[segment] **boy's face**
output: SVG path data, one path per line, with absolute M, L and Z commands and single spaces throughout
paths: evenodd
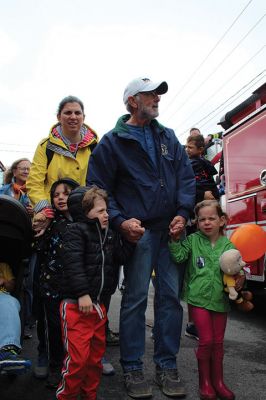
M 198 148 L 195 144 L 194 142 L 187 142 L 185 147 L 188 157 L 190 158 L 194 157 L 198 157 L 202 155 L 203 149 L 202 147 Z
M 96 198 L 94 202 L 94 207 L 88 212 L 86 216 L 90 219 L 93 219 L 98 218 L 101 228 L 104 229 L 108 226 L 108 221 L 109 217 L 107 211 L 107 206 L 105 200 L 104 200 L 101 198 Z
M 53 198 L 54 207 L 59 211 L 64 212 L 68 211 L 67 200 L 71 191 L 70 187 L 69 189 L 65 184 L 60 184 L 56 187 Z

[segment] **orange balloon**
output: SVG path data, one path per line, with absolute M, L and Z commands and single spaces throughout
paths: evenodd
M 236 229 L 231 235 L 230 240 L 240 252 L 244 261 L 247 262 L 251 262 L 256 260 L 262 257 L 266 251 L 266 232 L 259 226 L 255 224 L 244 224 Z

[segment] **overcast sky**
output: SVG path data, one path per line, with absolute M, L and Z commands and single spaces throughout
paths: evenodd
M 122 99 L 124 88 L 131 79 L 139 76 L 148 77 L 154 80 L 167 80 L 170 91 L 161 97 L 159 121 L 168 126 L 174 128 L 177 136 L 183 143 L 190 127 L 195 125 L 200 127 L 204 135 L 221 130 L 217 124 L 224 113 L 246 98 L 265 81 L 265 62 L 266 58 L 265 41 L 266 24 L 264 0 L 82 0 L 0 0 L 1 8 L 0 19 L 0 159 L 6 166 L 16 159 L 26 156 L 31 159 L 38 142 L 48 135 L 50 127 L 55 123 L 58 104 L 62 98 L 70 94 L 80 97 L 85 106 L 86 122 L 101 136 L 113 127 L 118 117 L 126 112 Z M 225 101 L 233 98 L 222 106 Z

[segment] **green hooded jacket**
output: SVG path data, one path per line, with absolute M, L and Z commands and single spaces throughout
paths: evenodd
M 225 312 L 229 311 L 229 301 L 228 294 L 224 292 L 223 279 L 223 274 L 220 268 L 219 261 L 220 256 L 227 250 L 235 248 L 233 244 L 224 236 L 219 237 L 213 248 L 207 236 L 199 232 L 192 234 L 186 240 L 169 243 L 170 252 L 176 264 L 188 261 L 186 269 L 183 290 L 183 300 L 192 305 L 195 306 L 218 312 Z

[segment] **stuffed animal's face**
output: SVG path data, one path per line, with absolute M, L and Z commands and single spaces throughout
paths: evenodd
M 226 251 L 221 255 L 220 260 L 220 266 L 223 272 L 229 275 L 234 275 L 238 273 L 246 264 L 243 260 L 241 255 L 239 251 L 235 249 L 231 249 Z

